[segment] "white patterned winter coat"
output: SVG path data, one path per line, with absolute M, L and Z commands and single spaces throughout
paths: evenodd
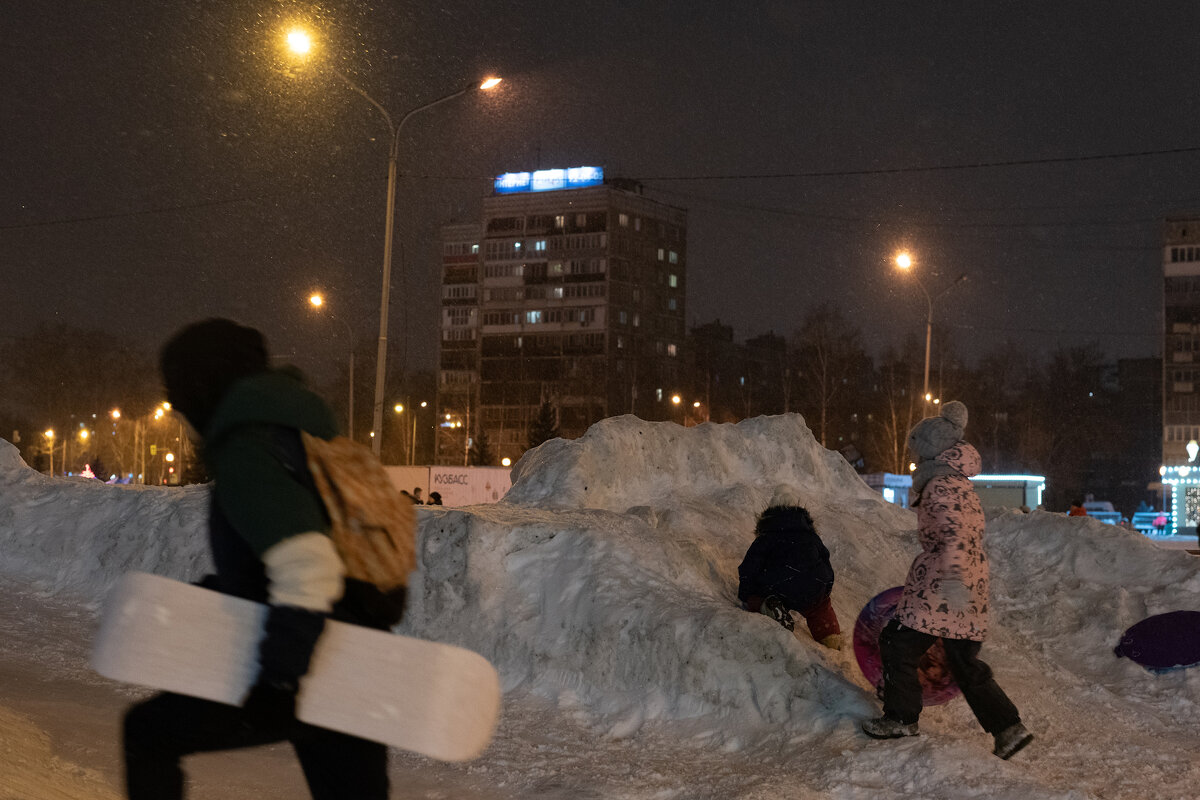
M 948 465 L 954 472 L 934 477 L 922 489 L 917 507 L 919 540 L 922 550 L 910 568 L 895 616 L 903 624 L 914 629 L 945 638 L 983 641 L 988 628 L 989 569 L 983 541 L 985 521 L 980 500 L 968 477 L 980 473 L 981 457 L 972 445 L 960 440 L 934 459 Z M 941 583 L 947 580 L 961 580 L 967 589 L 969 599 L 965 606 L 954 608 L 941 593 Z

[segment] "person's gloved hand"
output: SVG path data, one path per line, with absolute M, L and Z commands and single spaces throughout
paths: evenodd
M 295 723 L 296 698 L 298 690 L 298 682 L 290 679 L 264 679 L 261 675 L 259 680 L 251 687 L 242 704 L 248 720 L 255 727 L 267 729 L 281 729 Z
M 965 612 L 971 598 L 970 592 L 964 582 L 958 579 L 945 579 L 940 582 L 938 593 L 945 600 L 949 610 L 955 612 Z
M 264 625 L 264 634 L 259 646 L 259 675 L 243 701 L 248 721 L 255 725 L 275 728 L 294 723 L 296 702 L 300 678 L 308 671 L 314 647 L 324 628 L 325 616 L 318 612 L 294 606 L 272 605 Z

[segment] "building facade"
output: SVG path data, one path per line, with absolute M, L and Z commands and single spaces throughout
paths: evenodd
M 482 432 L 493 460 L 516 459 L 527 449 L 530 427 L 545 402 L 553 408 L 560 436 L 573 439 L 602 418 L 631 412 L 646 419 L 668 419 L 677 413 L 670 398 L 679 391 L 683 360 L 686 276 L 686 211 L 645 198 L 636 183 L 603 180 L 598 168 L 505 174 L 496 179 L 494 194 L 484 199 L 483 218 L 479 225 L 450 225 L 443 228 L 443 282 L 438 399 L 439 463 L 462 463 L 469 458 L 470 440 Z
M 1200 436 L 1200 214 L 1167 218 L 1165 223 L 1163 253 L 1162 463 L 1163 483 L 1170 491 L 1172 533 L 1194 534 L 1200 521 L 1200 485 L 1196 481 Z
M 1166 223 L 1163 257 L 1163 420 L 1162 463 L 1167 466 L 1189 464 L 1188 442 L 1200 440 L 1200 216 L 1169 218 Z

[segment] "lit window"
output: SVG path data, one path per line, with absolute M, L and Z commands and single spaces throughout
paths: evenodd
M 664 258 L 664 249 L 662 248 L 658 248 L 657 253 L 657 259 L 661 262 Z
M 522 246 L 521 242 L 515 242 L 514 245 L 514 249 L 519 251 L 520 250 Z
M 674 251 L 669 251 L 669 263 L 674 264 L 678 264 L 678 254 Z
M 618 221 L 620 226 L 624 227 L 628 227 L 629 221 L 628 215 L 624 213 L 620 213 L 618 216 Z
M 668 280 L 668 285 L 673 288 L 678 288 L 678 278 L 676 274 L 670 274 Z
M 539 310 L 535 311 L 530 311 L 526 312 L 526 322 L 530 324 L 537 324 L 542 322 L 542 316 L 543 312 Z
M 677 357 L 677 346 L 674 344 L 667 344 L 667 355 L 670 357 Z
M 559 286 L 560 287 L 553 287 L 551 293 L 551 297 L 554 299 L 562 299 L 564 291 L 563 287 Z
M 616 346 L 619 350 L 624 348 L 624 338 L 621 336 L 616 336 Z
M 555 215 L 554 227 L 559 228 L 565 228 L 565 215 Z
M 547 246 L 547 242 L 544 240 L 537 240 L 534 244 L 534 250 L 538 252 L 546 251 Z
M 677 310 L 677 304 L 676 299 L 672 297 L 668 301 L 668 309 L 672 311 Z
M 660 387 L 656 391 L 656 399 L 661 402 L 663 398 L 663 391 Z
M 632 323 L 634 327 L 640 327 L 640 315 L 636 313 L 633 316 Z

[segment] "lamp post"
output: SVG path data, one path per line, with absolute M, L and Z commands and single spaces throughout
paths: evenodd
M 415 458 L 415 446 L 416 426 L 417 422 L 416 415 L 416 407 L 411 407 L 408 409 L 412 418 L 412 432 L 410 440 L 409 455 L 409 465 L 413 466 Z M 393 411 L 398 414 L 403 414 L 406 410 L 404 404 L 396 404 Z M 427 407 L 427 401 L 421 401 L 419 407 L 423 409 Z
M 354 435 L 354 372 L 355 358 L 353 333 L 348 323 L 342 318 L 329 314 L 329 317 L 343 324 L 347 332 L 347 339 L 349 350 L 348 424 L 347 429 L 348 437 L 353 441 Z M 324 297 L 319 293 L 313 293 L 309 298 L 310 306 L 318 310 L 324 307 Z
M 935 295 L 931 296 L 915 271 L 911 274 L 927 300 L 927 309 L 925 347 L 923 389 L 922 394 L 924 404 L 930 402 L 929 381 L 931 339 L 933 316 L 933 301 L 967 278 L 965 273 L 961 275 Z M 895 264 L 902 270 L 910 271 L 914 263 L 910 253 L 902 252 L 895 257 Z
M 386 109 L 363 89 L 334 67 L 330 70 L 349 87 L 370 103 L 382 116 L 388 127 L 390 136 L 383 263 L 382 289 L 372 428 L 372 449 L 376 456 L 380 455 L 382 439 L 382 423 L 388 325 L 388 311 L 393 242 L 396 174 L 399 151 L 399 135 L 405 123 L 415 115 L 475 90 L 490 90 L 501 82 L 500 78 L 488 78 L 478 85 L 472 84 L 433 101 L 409 110 L 396 125 Z M 287 34 L 288 47 L 296 54 L 305 55 L 312 50 L 312 38 L 302 31 L 293 30 Z

